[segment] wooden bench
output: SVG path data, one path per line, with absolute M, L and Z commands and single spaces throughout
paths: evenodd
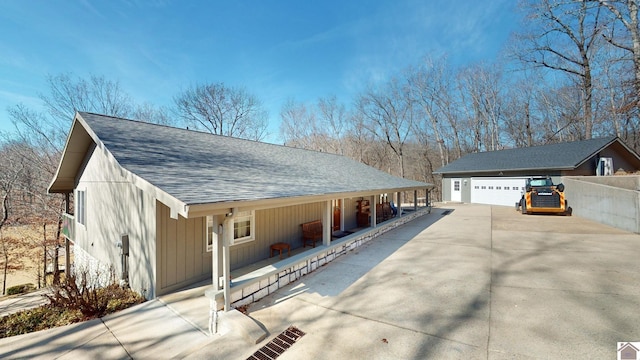
M 321 220 L 317 220 L 301 224 L 302 228 L 302 233 L 303 247 L 306 247 L 309 242 L 315 249 L 315 243 L 318 241 L 322 241 L 323 237 L 323 226 Z

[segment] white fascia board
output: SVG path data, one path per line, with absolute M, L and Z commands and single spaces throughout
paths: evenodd
M 72 135 L 74 131 L 73 130 L 77 124 L 79 119 L 81 119 L 80 115 L 76 112 L 75 116 L 67 136 L 63 150 L 62 155 L 59 162 L 54 176 L 47 188 L 47 193 L 52 193 L 52 188 L 58 179 L 59 177 L 61 168 L 64 160 L 67 154 L 67 152 Z M 87 127 L 86 123 L 82 120 L 82 126 Z M 68 184 L 68 178 L 67 181 Z
M 426 186 L 418 186 L 372 190 L 353 192 L 333 193 L 320 195 L 280 198 L 252 200 L 242 200 L 227 202 L 200 204 L 193 204 L 187 206 L 188 217 L 192 218 L 210 215 L 220 215 L 229 213 L 231 208 L 236 208 L 240 211 L 253 210 L 258 210 L 320 202 L 329 200 L 371 196 L 378 194 L 427 189 L 435 188 L 431 183 Z

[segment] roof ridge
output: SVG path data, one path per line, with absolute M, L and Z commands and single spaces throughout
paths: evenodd
M 165 124 L 160 124 L 137 119 L 133 119 L 110 115 L 101 114 L 87 111 L 78 111 L 79 114 L 88 114 L 96 116 L 109 118 L 122 121 L 128 121 L 144 125 L 157 126 L 173 130 L 177 130 L 216 137 L 235 140 L 267 145 L 285 148 L 324 154 L 348 158 L 348 156 L 327 152 L 310 149 L 295 147 L 283 144 L 276 144 L 263 141 L 243 138 L 232 136 L 216 134 L 209 132 L 197 129 L 182 128 Z

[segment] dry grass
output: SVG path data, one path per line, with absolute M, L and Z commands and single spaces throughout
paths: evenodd
M 12 238 L 17 239 L 19 244 L 14 250 L 10 256 L 10 265 L 17 266 L 21 268 L 20 270 L 12 270 L 7 274 L 6 285 L 7 288 L 17 285 L 32 283 L 37 286 L 38 280 L 38 274 L 42 275 L 42 248 L 40 245 L 43 239 L 42 229 L 42 225 L 17 225 L 3 227 L 0 238 Z M 56 230 L 55 225 L 47 225 L 47 239 L 54 239 Z M 2 279 L 2 272 L 4 264 L 4 259 L 0 258 L 0 282 Z M 48 284 L 52 283 L 49 280 Z

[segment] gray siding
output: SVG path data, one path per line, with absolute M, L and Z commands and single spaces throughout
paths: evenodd
M 451 178 L 449 177 L 444 177 L 441 179 L 442 189 L 442 201 L 451 201 Z
M 255 211 L 255 228 L 256 236 L 255 240 L 250 242 L 233 246 L 230 249 L 230 264 L 232 270 L 249 265 L 255 262 L 269 258 L 270 245 L 277 242 L 281 242 L 290 243 L 292 250 L 302 246 L 301 237 L 302 234 L 300 224 L 311 221 L 322 219 L 322 203 L 313 203 L 310 204 L 262 210 Z
M 74 260 L 76 268 L 81 271 L 86 268 L 92 276 L 97 271 L 103 272 L 112 270 L 119 279 L 123 275 L 121 250 L 118 246 L 123 234 L 129 235 L 130 253 L 128 260 L 129 270 L 129 282 L 131 287 L 149 298 L 155 296 L 155 271 L 156 267 L 155 248 L 155 199 L 124 179 L 117 164 L 105 152 L 98 149 L 90 149 L 86 156 L 84 165 L 77 180 L 76 190 L 86 191 L 86 226 L 76 223 L 75 246 L 81 249 L 86 256 L 79 257 Z M 108 281 L 108 277 L 100 282 Z
M 162 294 L 211 277 L 212 261 L 211 252 L 206 252 L 205 217 L 186 219 L 180 216 L 176 219 L 170 219 L 170 208 L 157 201 L 157 244 L 158 251 L 157 255 L 159 266 L 157 295 Z

